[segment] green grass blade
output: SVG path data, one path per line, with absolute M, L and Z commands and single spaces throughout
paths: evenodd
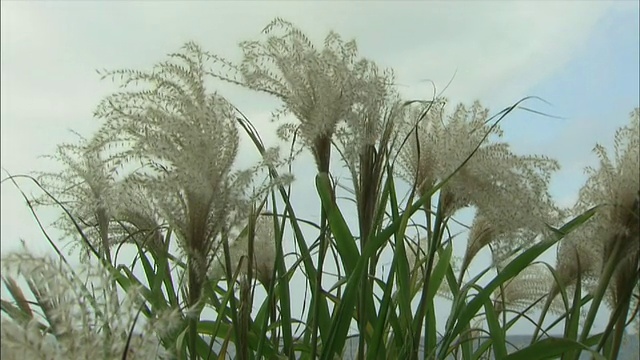
M 437 341 L 437 333 L 434 300 L 438 290 L 444 280 L 445 280 L 447 272 L 450 268 L 450 263 L 453 251 L 454 250 L 450 242 L 441 252 L 437 263 L 430 275 L 431 280 L 428 287 L 426 300 L 427 308 L 426 316 L 428 316 L 427 322 L 425 323 L 426 331 L 424 336 L 428 338 L 425 344 L 424 355 L 436 353 Z M 420 329 L 413 328 L 414 333 Z M 418 326 L 417 322 L 414 326 Z
M 162 276 L 165 274 L 158 271 L 156 274 L 154 267 L 142 247 L 138 245 L 138 257 L 142 264 L 150 289 L 150 297 L 146 299 L 152 304 L 152 310 L 156 312 L 167 307 L 167 302 L 162 291 Z
M 500 325 L 497 313 L 493 305 L 492 301 L 486 300 L 484 306 L 485 310 L 485 314 L 489 332 L 492 340 L 495 359 L 498 360 L 504 359 L 507 355 L 506 342 L 505 331 Z
M 347 273 L 351 273 L 355 268 L 357 262 L 360 256 L 355 240 L 341 212 L 332 199 L 330 179 L 326 173 L 321 173 L 316 176 L 316 187 L 321 199 L 323 208 L 327 215 L 331 231 L 334 236 L 336 245 L 342 261 Z
M 384 355 L 386 351 L 384 344 L 384 338 L 385 330 L 387 327 L 387 317 L 391 306 L 395 273 L 396 263 L 393 262 L 388 274 L 387 281 L 383 284 L 384 290 L 382 301 L 380 303 L 380 308 L 377 322 L 376 323 L 372 337 L 372 342 L 367 355 L 367 360 L 384 359 Z
M 394 254 L 393 263 L 397 268 L 396 276 L 398 285 L 396 300 L 398 306 L 401 329 L 401 333 L 395 335 L 402 338 L 413 339 L 407 334 L 411 334 L 411 325 L 413 318 L 411 306 L 411 273 L 408 263 L 405 242 L 404 230 L 406 227 L 408 212 L 406 212 L 401 216 L 398 210 L 400 209 L 396 195 L 395 185 L 393 179 L 389 179 L 389 198 L 391 210 L 392 220 L 400 222 L 400 227 L 394 234 L 395 249 Z M 413 348 L 412 344 L 406 344 Z
M 458 335 L 464 326 L 468 324 L 485 302 L 490 299 L 491 294 L 502 284 L 514 277 L 530 264 L 544 252 L 559 241 L 561 237 L 556 235 L 556 238 L 549 239 L 536 244 L 525 251 L 510 263 L 483 289 L 472 299 L 456 320 L 456 325 L 449 335 L 454 336 Z M 575 228 L 589 219 L 595 212 L 595 207 L 574 218 L 557 231 L 563 236 Z
M 329 332 L 328 340 L 325 345 L 320 359 L 333 360 L 335 354 L 340 354 L 343 350 L 350 324 L 358 293 L 359 284 L 363 271 L 369 270 L 365 267 L 366 259 L 374 255 L 379 248 L 393 235 L 400 224 L 396 222 L 381 232 L 368 243 L 359 259 L 353 272 L 349 275 L 349 279 L 345 288 L 342 300 L 338 305 L 331 322 L 331 328 Z
M 594 359 L 601 360 L 606 360 L 603 356 L 592 350 L 587 346 L 571 339 L 553 338 L 545 338 L 527 347 L 509 354 L 504 360 L 539 360 L 556 358 L 567 352 L 574 350 L 587 350 L 592 354 Z
M 580 302 L 581 298 L 581 281 L 580 270 L 578 270 L 578 277 L 575 283 L 575 287 L 574 296 L 571 307 L 570 311 L 570 315 L 568 319 L 565 323 L 565 327 L 564 338 L 570 339 L 577 340 L 581 314 L 580 310 L 581 310 Z M 563 355 L 563 359 L 578 359 L 579 357 L 580 351 L 571 350 Z M 575 257 L 578 261 L 578 269 L 580 269 L 579 257 Z

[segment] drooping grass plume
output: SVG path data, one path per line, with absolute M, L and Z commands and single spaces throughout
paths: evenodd
M 493 139 L 502 137 L 500 126 L 490 127 L 488 112 L 478 101 L 470 106 L 459 104 L 449 116 L 445 109 L 446 99 L 437 99 L 421 121 L 416 124 L 417 115 L 405 127 L 409 142 L 403 147 L 400 165 L 402 166 L 401 176 L 414 184 L 419 192 L 428 191 L 437 181 L 441 181 L 454 172 L 480 143 L 479 148 L 467 164 L 446 183 L 440 193 L 444 213 L 448 218 L 464 207 L 474 206 L 477 210 L 462 268 L 464 272 L 476 254 L 484 247 L 491 244 L 497 256 L 503 259 L 517 246 L 525 245 L 547 229 L 546 225 L 558 223 L 560 211 L 554 204 L 548 191 L 548 186 L 551 174 L 560 167 L 557 162 L 543 156 L 517 155 L 512 152 L 508 144 Z M 483 138 L 488 132 L 491 136 L 483 142 Z
M 172 355 L 161 347 L 155 329 L 162 331 L 180 324 L 181 319 L 159 318 L 135 325 L 137 315 L 143 302 L 135 286 L 119 301 L 114 302 L 115 297 L 111 296 L 112 290 L 110 276 L 103 267 L 88 264 L 71 272 L 61 260 L 50 257 L 36 257 L 26 252 L 16 252 L 2 257 L 3 277 L 14 276 L 23 278 L 31 291 L 25 297 L 33 300 L 26 305 L 31 311 L 22 318 L 15 312 L 6 311 L 16 305 L 3 301 L 2 334 L 2 357 L 9 359 L 113 359 L 117 358 L 136 359 L 169 359 Z M 136 334 L 128 341 L 129 333 L 135 328 Z M 164 323 L 162 328 L 155 327 Z
M 593 219 L 565 238 L 561 243 L 557 261 L 557 269 L 564 286 L 576 280 L 578 273 L 576 256 L 580 256 L 582 278 L 599 277 L 606 263 L 612 261 L 616 264 L 612 287 L 618 279 L 632 276 L 628 284 L 637 285 L 633 281 L 637 271 L 638 253 L 640 246 L 640 221 L 638 217 L 638 199 L 640 190 L 639 129 L 638 121 L 640 110 L 635 109 L 631 116 L 629 125 L 622 127 L 617 131 L 614 143 L 615 157 L 611 158 L 603 146 L 597 145 L 594 150 L 601 161 L 598 169 L 590 167 L 585 170 L 589 178 L 580 191 L 578 200 L 573 209 L 575 214 L 597 205 L 601 206 Z M 615 298 L 619 291 L 615 289 L 612 294 Z
M 271 284 L 273 271 L 275 263 L 276 250 L 275 237 L 273 226 L 273 220 L 267 216 L 259 216 L 256 222 L 254 233 L 255 234 L 254 243 L 253 270 L 256 278 L 267 290 Z M 240 265 L 241 274 L 246 275 L 248 270 L 248 234 L 245 232 L 230 245 L 232 268 L 234 273 Z M 232 273 L 227 276 L 233 276 Z
M 598 143 L 594 150 L 600 161 L 598 169 L 589 167 L 585 170 L 589 178 L 581 189 L 574 210 L 578 212 L 590 206 L 599 206 L 597 213 L 586 226 L 580 228 L 573 246 L 578 256 L 588 257 L 586 263 L 581 262 L 590 273 L 597 273 L 597 286 L 592 291 L 594 298 L 585 320 L 585 325 L 580 339 L 585 340 L 591 328 L 600 304 L 603 300 L 611 302 L 611 317 L 609 328 L 614 329 L 613 344 L 609 355 L 612 359 L 617 357 L 622 337 L 627 324 L 627 314 L 639 301 L 636 293 L 640 275 L 639 257 L 640 249 L 640 109 L 636 108 L 630 115 L 629 124 L 617 130 L 614 140 L 614 155 L 612 159 L 606 149 Z M 573 258 L 559 254 L 557 266 L 563 282 L 575 281 L 577 271 L 572 263 Z M 608 338 L 604 337 L 599 345 L 603 347 Z M 553 287 L 551 295 L 555 295 L 558 287 Z
M 274 113 L 274 121 L 291 112 L 299 122 L 281 125 L 277 133 L 284 139 L 289 139 L 298 130 L 303 142 L 313 153 L 319 172 L 328 172 L 329 168 L 332 138 L 338 124 L 352 114 L 354 104 L 370 99 L 371 86 L 376 86 L 368 79 L 375 78 L 377 69 L 370 61 L 357 58 L 357 49 L 355 41 L 344 42 L 338 34 L 330 32 L 325 39 L 323 49 L 317 48 L 302 31 L 289 22 L 277 18 L 263 29 L 264 39 L 260 41 L 246 41 L 239 44 L 244 55 L 241 64 L 233 64 L 221 58 L 216 58 L 222 68 L 214 72 L 215 76 L 251 89 L 271 94 L 282 100 L 283 106 Z
M 88 141 L 80 136 L 79 142 L 75 144 L 71 143 L 60 144 L 57 148 L 56 153 L 48 157 L 64 166 L 63 172 L 40 173 L 40 179 L 43 184 L 74 216 L 86 234 L 90 244 L 84 244 L 78 237 L 78 233 L 74 225 L 65 214 L 58 219 L 55 224 L 66 236 L 76 240 L 72 244 L 72 249 L 79 245 L 86 245 L 93 246 L 106 259 L 111 262 L 111 248 L 115 245 L 114 238 L 109 232 L 110 223 L 114 212 L 114 206 L 117 202 L 118 192 L 116 188 L 115 169 L 105 162 L 99 149 L 94 149 L 89 146 Z M 57 206 L 56 202 L 46 195 L 36 199 L 36 204 Z
M 553 284 L 554 279 L 547 265 L 542 263 L 535 263 L 525 268 L 522 272 L 502 286 L 495 292 L 494 301 L 494 307 L 498 313 L 507 310 L 524 310 L 535 304 L 534 308 L 542 307 L 547 296 L 549 287 Z M 563 308 L 561 303 L 558 301 L 553 303 L 552 310 L 558 313 L 562 313 Z M 497 271 L 501 271 L 507 263 L 513 260 L 516 256 L 512 256 L 497 266 Z
M 248 210 L 249 200 L 244 192 L 253 177 L 253 171 L 233 171 L 239 143 L 235 109 L 221 96 L 206 91 L 205 83 L 207 55 L 196 45 L 188 42 L 180 53 L 169 54 L 170 60 L 159 64 L 150 71 L 121 70 L 106 72 L 103 77 L 122 77 L 124 91 L 113 94 L 103 100 L 96 111 L 96 116 L 105 122 L 93 141 L 98 148 L 115 147 L 115 159 L 138 160 L 147 166 L 146 171 L 136 173 L 130 176 L 149 190 L 159 212 L 177 236 L 179 245 L 186 255 L 188 267 L 188 307 L 199 304 L 208 269 L 221 242 L 228 238 L 232 227 L 239 225 Z M 138 83 L 147 85 L 141 89 L 127 89 Z M 195 326 L 191 330 L 194 336 Z

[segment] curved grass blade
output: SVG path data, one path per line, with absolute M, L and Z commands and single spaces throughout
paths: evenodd
M 607 360 L 603 356 L 592 350 L 587 346 L 572 339 L 558 338 L 545 338 L 525 348 L 512 353 L 505 357 L 504 360 L 540 360 L 557 358 L 567 352 L 577 350 L 585 350 L 590 352 L 594 359 L 601 360 Z
M 455 319 L 455 325 L 452 330 L 448 328 L 443 339 L 444 343 L 441 349 L 441 355 L 443 355 L 454 337 L 461 333 L 463 328 L 469 324 L 471 320 L 477 313 L 484 303 L 490 299 L 491 295 L 498 287 L 518 274 L 529 265 L 544 252 L 559 241 L 565 235 L 586 221 L 594 215 L 596 208 L 595 206 L 576 217 L 559 229 L 554 232 L 558 235 L 554 238 L 548 239 L 532 246 L 507 265 L 492 281 L 473 298 L 461 312 L 459 317 Z

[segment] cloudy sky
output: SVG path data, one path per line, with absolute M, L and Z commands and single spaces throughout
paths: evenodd
M 636 1 L 597 2 L 522 1 L 446 2 L 425 1 L 417 2 L 328 2 L 265 1 L 261 2 L 169 2 L 96 2 L 23 2 L 1 1 L 1 166 L 14 175 L 56 167 L 39 157 L 53 152 L 57 143 L 73 140 L 69 128 L 89 136 L 100 123 L 91 117 L 93 110 L 102 97 L 116 89 L 110 81 L 100 81 L 95 69 L 148 68 L 190 40 L 197 41 L 205 50 L 236 60 L 240 57 L 237 42 L 256 38 L 264 26 L 277 16 L 295 22 L 312 40 L 321 41 L 330 29 L 347 39 L 356 38 L 361 54 L 395 70 L 400 91 L 408 98 L 431 98 L 432 81 L 440 91 L 451 81 L 444 94 L 452 101 L 469 103 L 477 99 L 496 112 L 525 96 L 536 95 L 550 102 L 530 101 L 528 107 L 561 117 L 557 119 L 519 112 L 503 122 L 507 140 L 521 153 L 541 153 L 558 159 L 564 167 L 553 180 L 553 192 L 559 202 L 567 205 L 573 201 L 583 180 L 582 167 L 596 162 L 591 150 L 597 141 L 610 146 L 616 128 L 627 123 L 629 111 L 638 106 L 639 92 L 638 5 Z M 19 239 L 25 239 L 32 249 L 46 246 L 18 192 L 12 185 L 3 182 L 1 242 L 2 252 L 17 248 Z M 254 95 L 224 84 L 214 83 L 215 88 L 248 114 L 269 141 L 276 141 L 267 118 L 277 103 L 267 97 Z M 310 181 L 312 177 L 299 176 L 299 181 Z M 44 212 L 45 220 L 52 214 Z

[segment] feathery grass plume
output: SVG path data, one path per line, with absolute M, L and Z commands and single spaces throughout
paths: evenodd
M 253 271 L 256 277 L 267 290 L 271 284 L 275 260 L 276 252 L 275 235 L 273 227 L 273 220 L 267 216 L 259 216 L 256 221 L 255 228 Z M 232 264 L 232 271 L 235 272 L 238 266 L 242 266 L 241 273 L 246 275 L 248 268 L 248 233 L 243 233 L 230 246 Z M 242 259 L 242 265 L 239 264 Z
M 370 70 L 369 86 L 363 87 L 357 101 L 343 123 L 339 124 L 336 130 L 336 146 L 341 155 L 346 166 L 350 172 L 357 204 L 361 238 L 363 247 L 372 229 L 374 212 L 378 205 L 383 178 L 388 164 L 390 155 L 396 144 L 397 134 L 396 125 L 404 114 L 404 108 L 398 94 L 389 86 L 393 81 L 393 75 L 390 71 L 382 73 L 373 63 L 368 63 Z
M 480 250 L 491 243 L 491 241 L 495 239 L 496 235 L 491 222 L 480 213 L 478 212 L 474 218 L 471 227 L 469 231 L 467 245 L 463 267 L 465 269 L 467 268 L 470 262 Z
M 89 245 L 96 249 L 103 256 L 111 262 L 110 247 L 114 245 L 113 239 L 109 235 L 109 225 L 113 210 L 111 206 L 118 193 L 115 189 L 115 168 L 111 167 L 103 160 L 100 150 L 89 147 L 88 141 L 76 133 L 80 139 L 78 144 L 67 143 L 58 145 L 56 153 L 48 158 L 59 162 L 65 167 L 62 172 L 40 173 L 39 178 L 45 188 L 54 196 L 55 200 L 43 195 L 35 200 L 35 204 L 57 206 L 56 200 L 66 207 L 76 219 L 91 243 L 87 244 L 78 241 L 71 243 L 72 249 L 80 245 Z M 55 223 L 56 227 L 60 229 L 68 237 L 78 239 L 78 230 L 65 213 Z
M 110 296 L 110 280 L 106 270 L 99 266 L 87 264 L 73 272 L 58 259 L 50 257 L 35 257 L 26 252 L 6 254 L 2 259 L 3 275 L 8 273 L 23 277 L 27 282 L 35 300 L 27 305 L 33 308 L 33 316 L 26 322 L 19 321 L 10 313 L 5 311 L 5 305 L 11 302 L 3 300 L 2 330 L 1 334 L 3 359 L 84 359 L 99 358 L 106 359 L 123 358 L 123 354 L 127 351 L 127 359 L 169 358 L 169 353 L 159 348 L 159 343 L 151 323 L 138 325 L 141 336 L 133 336 L 127 348 L 127 340 L 133 326 L 142 301 L 135 287 L 131 288 L 122 301 L 112 302 L 117 298 Z M 93 284 L 91 288 L 87 288 L 86 282 Z
M 559 284 L 554 284 L 551 288 L 550 297 L 553 298 L 559 294 L 560 288 L 573 285 L 580 278 L 584 288 L 592 288 L 594 283 L 596 283 L 601 271 L 603 264 L 602 260 L 603 244 L 592 237 L 597 231 L 598 224 L 593 218 L 590 221 L 582 225 L 564 237 L 560 242 L 557 253 L 556 268 Z
M 544 299 L 548 294 L 548 290 L 553 283 L 554 279 L 548 266 L 542 263 L 533 263 L 527 267 L 515 277 L 496 290 L 494 294 L 494 306 L 497 312 L 501 312 L 507 310 L 523 310 L 536 303 L 535 307 L 541 307 L 544 303 Z M 495 266 L 499 273 L 504 267 L 516 258 L 520 254 L 515 254 Z M 554 302 L 551 309 L 556 312 L 561 312 L 563 308 L 559 298 L 558 301 Z
M 154 200 L 148 189 L 144 186 L 144 182 L 136 181 L 136 175 L 131 175 L 115 184 L 114 190 L 119 196 L 111 200 L 118 200 L 112 205 L 113 213 L 112 221 L 118 226 L 110 233 L 118 239 L 123 238 L 117 242 L 125 241 L 130 242 L 134 242 L 139 245 L 144 249 L 152 249 L 156 251 L 166 251 L 167 244 L 164 243 L 164 235 L 161 218 Z
M 458 105 L 450 116 L 445 116 L 444 99 L 436 99 L 433 106 L 421 122 L 416 125 L 415 120 L 409 120 L 405 125 L 409 140 L 402 150 L 400 161 L 401 169 L 400 175 L 413 184 L 420 193 L 428 191 L 436 182 L 444 180 L 470 155 L 476 146 L 481 145 L 469 162 L 444 185 L 440 192 L 445 216 L 451 216 L 459 210 L 468 206 L 475 206 L 482 217 L 474 222 L 485 230 L 476 229 L 475 234 L 480 238 L 470 239 L 469 251 L 463 263 L 463 270 L 467 267 L 477 252 L 486 245 L 500 243 L 502 251 L 496 255 L 505 258 L 511 249 L 522 244 L 530 236 L 513 236 L 513 232 L 533 235 L 547 231 L 546 223 L 556 223 L 561 212 L 553 203 L 548 191 L 548 185 L 552 172 L 560 168 L 557 162 L 543 156 L 517 155 L 512 152 L 507 143 L 493 141 L 491 136 L 501 138 L 502 130 L 497 126 L 492 129 L 488 121 L 489 111 L 478 102 L 468 107 L 462 104 Z M 483 143 L 482 140 L 487 132 L 491 134 Z M 413 117 L 420 112 L 414 110 Z
M 219 78 L 251 89 L 268 93 L 277 97 L 283 101 L 283 106 L 273 114 L 274 121 L 289 113 L 293 114 L 299 122 L 299 126 L 289 123 L 280 126 L 278 133 L 283 139 L 288 139 L 298 130 L 305 146 L 310 148 L 314 156 L 319 172 L 328 172 L 329 168 L 332 136 L 336 130 L 336 126 L 348 116 L 363 90 L 371 84 L 368 80 L 375 69 L 368 60 L 356 60 L 357 50 L 355 41 L 344 42 L 337 33 L 330 32 L 325 39 L 323 50 L 317 49 L 306 36 L 292 24 L 277 17 L 263 29 L 263 34 L 267 36 L 264 41 L 245 41 L 240 44 L 244 56 L 241 64 L 237 65 L 220 58 L 215 58 L 221 66 L 229 70 L 232 74 L 215 73 Z
M 157 249 L 161 248 L 163 240 L 158 215 L 152 200 L 145 188 L 132 177 L 124 177 L 113 163 L 105 160 L 104 150 L 94 146 L 81 136 L 78 144 L 66 143 L 58 146 L 56 154 L 48 158 L 61 162 L 65 169 L 59 172 L 40 173 L 39 178 L 43 186 L 54 198 L 44 195 L 37 198 L 35 204 L 59 207 L 58 201 L 70 212 L 91 244 L 86 244 L 80 240 L 76 226 L 66 213 L 53 223 L 68 237 L 77 240 L 70 242 L 71 250 L 79 246 L 89 245 L 100 252 L 107 259 L 112 263 L 110 248 L 125 242 L 130 243 L 134 242 L 144 247 L 152 246 Z M 90 251 L 80 251 L 80 257 L 85 260 Z
M 423 108 L 416 106 L 407 106 L 404 120 L 400 125 L 400 133 L 407 140 L 400 150 L 398 158 L 398 166 L 396 169 L 400 177 L 407 181 L 415 187 L 419 194 L 427 192 L 436 184 L 438 177 L 436 169 L 437 155 L 435 152 L 435 147 L 430 145 L 436 141 L 437 134 L 432 131 L 434 125 L 432 124 L 438 116 L 433 113 L 443 114 L 446 99 L 441 98 L 435 99 Z
M 637 285 L 638 269 L 638 258 L 640 250 L 640 108 L 636 108 L 630 115 L 630 123 L 617 130 L 614 141 L 615 156 L 611 159 L 606 149 L 600 145 L 596 145 L 594 150 L 600 159 L 600 167 L 596 169 L 590 167 L 586 169 L 589 178 L 580 191 L 576 211 L 584 210 L 589 206 L 599 205 L 603 206 L 594 217 L 594 232 L 589 235 L 596 241 L 602 242 L 603 264 L 612 257 L 617 265 L 612 281 L 614 298 L 621 296 L 623 291 L 630 290 Z
M 634 295 L 640 278 L 639 258 L 640 248 L 640 123 L 640 109 L 636 108 L 630 115 L 630 123 L 617 130 L 614 141 L 614 158 L 610 157 L 607 150 L 599 144 L 594 149 L 601 163 L 598 169 L 590 167 L 586 169 L 588 179 L 580 191 L 578 200 L 574 207 L 575 213 L 580 213 L 594 206 L 600 206 L 592 219 L 578 230 L 574 236 L 565 240 L 560 249 L 573 247 L 581 258 L 580 264 L 590 273 L 596 273 L 598 277 L 598 285 L 594 292 L 594 303 L 601 301 L 603 296 L 612 308 L 612 319 L 616 324 L 615 341 L 619 342 L 626 324 L 628 311 L 639 301 Z M 557 266 L 563 284 L 576 280 L 576 268 L 572 263 L 574 259 L 559 252 Z M 592 305 L 586 320 L 585 331 L 589 330 L 595 316 L 596 307 Z M 614 320 L 615 310 L 621 310 L 620 315 Z M 551 290 L 554 296 L 557 292 L 557 287 Z
M 372 62 L 363 60 L 362 66 L 368 69 L 363 72 L 362 85 L 355 97 L 352 108 L 346 115 L 343 122 L 336 126 L 336 141 L 346 166 L 350 171 L 354 181 L 363 176 L 360 172 L 367 161 L 367 151 L 372 150 L 377 152 L 373 157 L 379 156 L 384 159 L 395 143 L 397 133 L 395 127 L 404 113 L 401 99 L 398 94 L 391 86 L 394 81 L 394 76 L 392 70 L 381 70 Z
M 224 237 L 244 213 L 247 205 L 244 192 L 252 177 L 252 171 L 233 172 L 233 165 L 238 151 L 239 137 L 236 126 L 234 108 L 219 95 L 207 93 L 204 82 L 207 55 L 195 43 L 187 43 L 181 52 L 168 55 L 172 60 L 160 63 L 151 71 L 118 70 L 105 73 L 104 77 L 122 77 L 124 89 L 137 83 L 148 84 L 147 89 L 124 91 L 110 95 L 101 102 L 96 111 L 96 116 L 106 121 L 94 139 L 95 144 L 102 147 L 119 146 L 117 158 L 127 160 L 140 160 L 149 165 L 148 172 L 135 174 L 136 180 L 150 191 L 160 213 L 175 232 L 188 259 L 189 281 L 189 307 L 198 302 L 209 265 L 218 242 Z
M 638 217 L 638 201 L 640 186 L 639 154 L 640 150 L 638 135 L 640 133 L 638 122 L 640 110 L 636 109 L 631 115 L 630 124 L 619 129 L 616 133 L 614 145 L 616 158 L 610 159 L 607 150 L 599 144 L 594 149 L 600 160 L 600 166 L 597 170 L 589 166 L 586 170 L 588 179 L 580 191 L 578 200 L 573 210 L 576 214 L 585 211 L 590 207 L 597 205 L 602 206 L 588 223 L 582 226 L 562 241 L 560 248 L 568 247 L 571 242 L 579 249 L 578 254 L 588 254 L 586 259 L 580 263 L 589 270 L 599 272 L 601 268 L 610 257 L 616 256 L 618 276 L 625 272 L 632 273 L 637 272 L 637 258 L 640 247 L 639 233 L 640 221 Z M 572 269 L 573 259 L 558 255 L 558 269 Z M 567 273 L 567 280 L 571 280 L 572 271 L 564 270 L 559 273 Z

